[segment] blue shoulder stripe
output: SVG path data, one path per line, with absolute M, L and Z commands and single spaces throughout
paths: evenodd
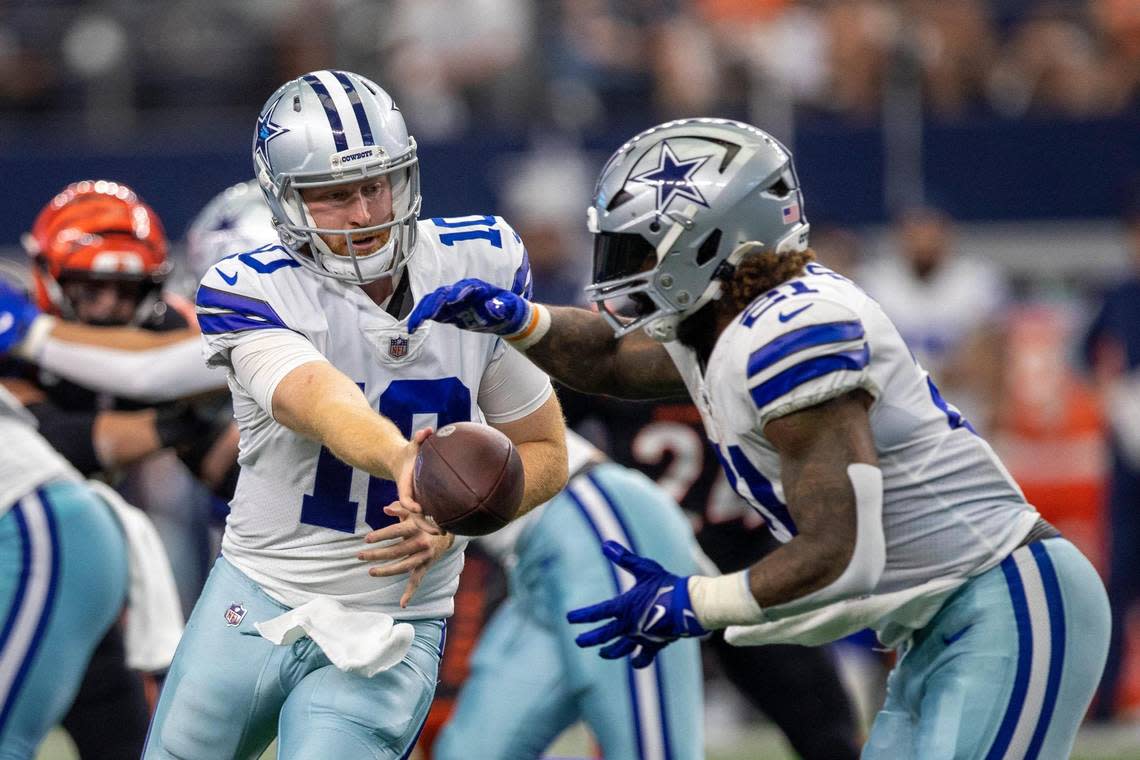
M 750 393 L 755 404 L 761 408 L 804 383 L 837 371 L 853 371 L 863 369 L 869 361 L 869 349 L 865 343 L 861 349 L 812 358 L 785 370 L 771 379 L 752 388 Z
M 806 326 L 780 336 L 753 352 L 749 357 L 746 375 L 750 378 L 791 355 L 810 348 L 831 343 L 844 342 L 864 338 L 864 330 L 861 322 L 857 321 L 836 322 Z
M 227 313 L 223 314 L 198 314 L 198 321 L 201 332 L 207 335 L 213 335 L 234 332 L 240 332 L 255 329 L 264 329 L 269 328 L 278 329 L 282 328 L 287 329 L 285 325 L 274 322 L 269 322 L 239 314 Z
M 533 282 L 531 274 L 531 267 L 528 254 L 524 248 L 521 262 L 514 276 L 511 291 L 516 294 L 528 299 L 532 298 L 533 288 Z
M 256 321 L 260 326 L 288 328 L 286 324 L 269 303 L 262 300 L 201 285 L 196 293 L 196 306 L 201 309 L 223 309 L 241 316 L 247 320 Z M 199 322 L 209 316 L 232 316 L 224 315 L 199 314 Z

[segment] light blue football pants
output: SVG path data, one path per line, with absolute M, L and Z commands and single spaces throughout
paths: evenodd
M 124 604 L 128 575 L 125 540 L 109 508 L 83 484 L 59 481 L 48 484 L 20 500 L 0 517 L 0 759 L 23 760 L 33 757 L 42 738 L 66 714 L 80 685 L 92 651 L 116 619 Z
M 370 678 L 338 670 L 312 640 L 305 636 L 290 646 L 277 646 L 260 636 L 253 625 L 288 611 L 225 559 L 219 557 L 193 611 L 167 677 L 148 736 L 144 759 L 216 760 L 258 758 L 276 735 L 278 759 L 286 760 L 396 759 L 408 757 L 425 720 L 434 694 L 444 635 L 443 620 L 412 621 L 416 634 L 409 653 L 399 664 Z
M 1107 597 L 1099 576 L 1084 556 L 1064 538 L 1038 541 L 1015 551 L 998 566 L 968 582 L 949 599 L 927 627 L 917 633 L 889 677 L 886 703 L 875 719 L 863 757 L 867 760 L 988 760 L 1032 758 L 1059 760 L 1069 757 L 1075 737 L 1101 675 L 1107 651 L 1110 624 Z
M 460 691 L 456 711 L 432 750 L 436 760 L 497 760 L 535 758 L 566 728 L 581 718 L 590 726 L 607 760 L 661 759 L 680 760 L 703 757 L 703 697 L 698 642 L 687 638 L 660 651 L 652 666 L 636 671 L 626 658 L 615 661 L 601 659 L 596 650 L 576 647 L 574 637 L 590 628 L 570 625 L 564 618 L 568 610 L 607 599 L 619 593 L 618 573 L 632 577 L 612 565 L 601 553 L 602 540 L 613 539 L 683 575 L 697 572 L 691 528 L 676 503 L 642 474 L 607 463 L 573 480 L 518 540 L 518 561 L 510 574 L 510 597 L 488 624 L 472 658 L 470 675 Z

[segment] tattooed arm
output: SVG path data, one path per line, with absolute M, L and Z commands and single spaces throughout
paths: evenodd
M 611 328 L 599 314 L 582 308 L 545 306 L 531 302 L 525 295 L 473 278 L 467 278 L 438 288 L 420 299 L 409 316 L 408 329 L 413 333 L 427 320 L 453 325 L 461 329 L 497 334 L 552 377 L 566 385 L 584 392 L 634 399 L 648 399 L 684 395 L 686 388 L 666 349 L 639 331 L 616 339 Z
M 878 521 L 876 516 L 862 514 L 849 467 L 854 463 L 877 467 L 878 461 L 867 413 L 872 398 L 863 391 L 857 391 L 777 419 L 766 425 L 764 433 L 780 453 L 781 475 L 787 506 L 799 531 L 794 538 L 753 565 L 748 576 L 753 596 L 772 619 L 813 608 L 836 596 L 854 595 L 850 589 L 833 589 L 836 581 L 857 563 L 868 565 L 867 571 L 853 574 L 877 578 L 883 567 L 873 556 L 865 563 L 856 554 L 859 520 Z M 862 526 L 882 534 L 880 524 Z M 829 595 L 828 589 L 842 592 Z
M 680 375 L 664 347 L 640 331 L 633 332 L 619 339 L 614 337 L 613 330 L 596 312 L 572 307 L 548 307 L 551 315 L 551 325 L 543 338 L 525 351 L 527 357 L 556 380 L 579 391 L 631 399 L 648 399 L 683 395 L 686 390 Z

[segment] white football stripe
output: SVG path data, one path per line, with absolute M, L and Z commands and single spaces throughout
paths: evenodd
M 644 760 L 664 760 L 666 756 L 664 730 L 657 669 L 661 665 L 656 662 L 649 667 L 638 669 L 630 668 L 633 674 L 634 708 L 637 712 Z M 579 477 L 572 481 L 569 489 L 583 507 L 603 540 L 612 540 L 632 549 L 632 543 L 614 512 L 605 495 L 586 477 Z M 624 593 L 635 585 L 635 580 L 630 572 L 615 567 L 620 590 Z
M 45 606 L 50 589 L 54 548 L 44 508 L 35 494 L 31 494 L 20 501 L 28 532 L 30 559 L 30 570 L 24 595 L 6 645 L 0 655 L 0 706 L 5 705 L 18 672 L 34 642 L 35 632 L 41 618 L 46 613 Z
M 1044 700 L 1051 655 L 1051 634 L 1047 601 L 1039 569 L 1030 549 L 1025 547 L 1015 552 L 1014 557 L 1026 595 L 1032 634 L 1032 650 L 1029 679 L 1025 698 L 1015 730 L 1006 753 L 1005 758 L 1023 758 L 1040 719 Z
M 340 118 L 346 140 L 350 149 L 364 146 L 363 138 L 359 123 L 343 84 L 329 71 L 319 71 L 314 73 L 329 92 Z

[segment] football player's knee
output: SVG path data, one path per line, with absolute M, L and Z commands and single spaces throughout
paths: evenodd
M 145 759 L 173 757 L 179 760 L 210 760 L 214 758 L 234 755 L 243 733 L 246 716 L 245 711 L 234 712 L 232 702 L 216 689 L 195 682 L 186 677 L 178 685 L 161 725 L 151 728 L 158 733 L 148 745 Z
M 373 733 L 363 728 L 358 732 L 332 726 L 320 727 L 309 726 L 297 740 L 292 742 L 281 742 L 278 747 L 278 760 L 327 760 L 331 758 L 357 758 L 362 760 L 376 758 L 398 758 L 402 756 L 407 747 L 387 745 Z

